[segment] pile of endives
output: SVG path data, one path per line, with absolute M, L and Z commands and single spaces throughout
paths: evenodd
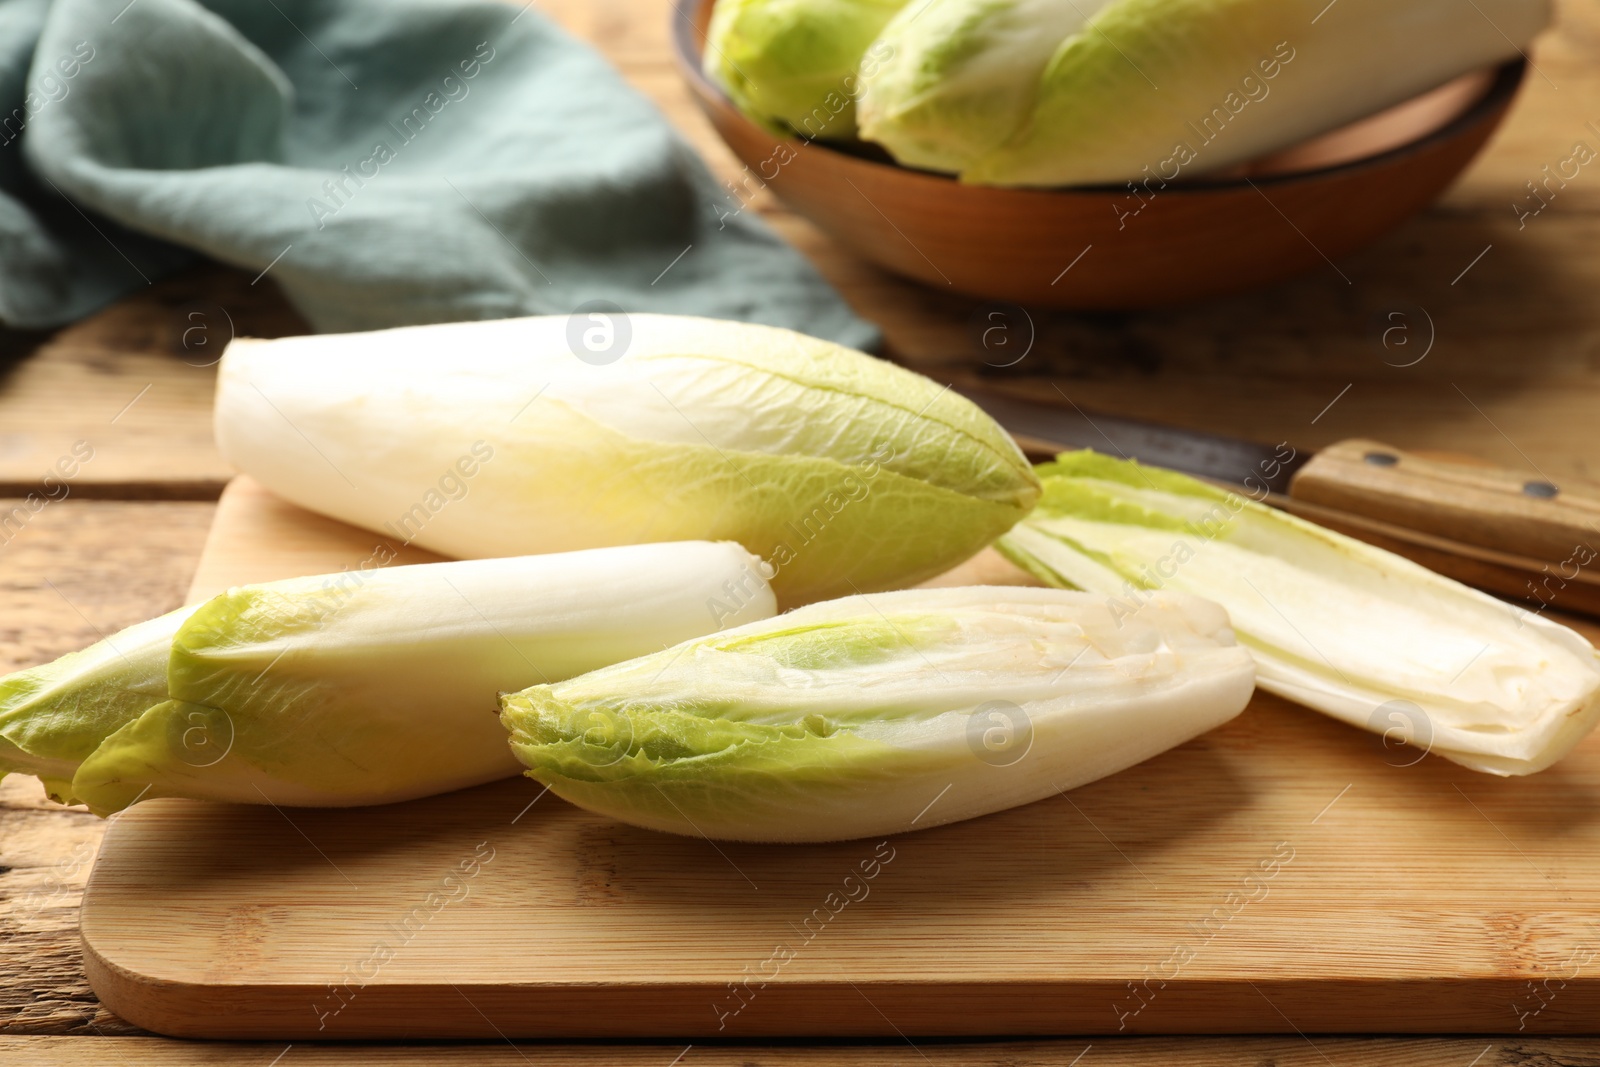
M 881 145 L 901 164 L 959 175 L 964 182 L 1043 186 L 1138 181 L 1164 183 L 1249 162 L 1401 103 L 1461 75 L 1518 57 L 1551 17 L 1547 0 L 1004 0 L 717 0 L 704 53 L 704 69 L 748 115 L 780 134 L 823 140 L 865 139 Z
M 106 815 L 155 796 L 324 807 L 401 801 L 526 772 L 569 801 L 643 827 L 714 838 L 811 842 L 921 829 L 1041 799 L 1146 760 L 1239 715 L 1255 686 L 1481 771 L 1523 775 L 1566 754 L 1600 716 L 1600 667 L 1582 637 L 1377 550 L 1182 476 L 1081 452 L 1033 470 L 1003 430 L 968 401 L 914 373 L 829 343 L 766 327 L 641 314 L 617 359 L 580 360 L 559 317 L 233 343 L 221 364 L 217 440 L 236 465 L 290 501 L 460 561 L 360 569 L 243 587 L 120 632 L 86 650 L 0 680 L 0 771 L 38 775 L 52 797 Z M 998 539 L 1000 550 L 1054 588 L 911 588 Z

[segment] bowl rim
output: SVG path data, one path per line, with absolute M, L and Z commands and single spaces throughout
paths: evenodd
M 1510 104 L 1525 76 L 1529 61 L 1520 57 L 1497 64 L 1493 81 L 1478 99 L 1451 120 L 1410 141 L 1367 156 L 1327 166 L 1256 177 L 1208 179 L 1199 177 L 1171 184 L 1162 195 L 1176 196 L 1287 186 L 1385 166 L 1452 139 L 1496 115 Z M 1126 183 L 1049 186 L 1004 186 L 961 183 L 955 175 L 879 161 L 837 148 L 825 141 L 775 136 L 774 145 L 818 148 L 858 165 L 910 177 L 946 183 L 957 189 L 994 193 L 1035 195 L 1090 194 L 1126 194 Z M 673 5 L 671 32 L 675 61 L 681 75 L 700 96 L 715 98 L 756 129 L 762 128 L 741 111 L 731 99 L 702 69 L 703 49 L 699 45 L 701 13 L 716 0 L 684 0 Z

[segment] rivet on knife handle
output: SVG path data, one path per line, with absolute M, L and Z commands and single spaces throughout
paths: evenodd
M 1479 547 L 1557 564 L 1577 556 L 1584 562 L 1595 559 L 1600 549 L 1600 483 L 1565 481 L 1559 484 L 1498 467 L 1419 456 L 1370 440 L 1346 440 L 1319 451 L 1295 474 L 1289 491 L 1292 498 Z

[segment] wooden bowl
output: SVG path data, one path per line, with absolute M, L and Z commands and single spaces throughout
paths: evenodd
M 1525 72 L 1522 59 L 1458 79 L 1415 100 L 1228 174 L 1180 183 L 1142 199 L 1124 186 L 1018 189 L 959 184 L 954 178 L 897 166 L 871 146 L 846 147 L 774 136 L 744 116 L 700 68 L 712 0 L 690 0 L 675 18 L 673 35 L 679 68 L 707 117 L 747 170 L 724 210 L 738 211 L 758 187 L 768 185 L 783 202 L 865 259 L 930 285 L 989 299 L 1041 306 L 1084 309 L 1130 309 L 1246 291 L 1318 268 L 1337 270 L 1336 259 L 1365 246 L 1432 202 L 1475 156 L 1501 122 Z

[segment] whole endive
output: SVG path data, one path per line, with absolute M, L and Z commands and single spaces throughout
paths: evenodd
M 1179 595 L 1155 596 L 1126 619 L 1115 618 L 1099 596 L 1044 589 L 971 587 L 905 591 L 824 602 L 557 684 L 536 686 L 502 698 L 502 718 L 528 774 L 573 803 L 639 826 L 694 836 L 760 841 L 827 841 L 921 829 L 1042 799 L 1133 765 L 1235 717 L 1252 693 L 1254 669 L 1249 653 L 1235 645 L 1223 610 L 1205 600 Z
M 1046 491 L 1034 515 L 998 542 L 1002 553 L 1050 584 L 1096 591 L 1113 613 L 1132 613 L 1157 590 L 1177 590 L 1209 598 L 1225 607 L 1242 644 L 1256 656 L 1260 687 L 1395 741 L 1440 755 L 1475 770 L 1505 775 L 1532 774 L 1561 758 L 1600 721 L 1600 668 L 1594 648 L 1575 632 L 1379 549 L 1181 474 L 1084 451 L 1064 454 L 1039 468 Z
M 1135 181 L 1141 198 L 1155 195 L 1170 182 L 1253 160 L 1405 101 L 1463 74 L 1517 57 L 1550 19 L 1546 0 L 1108 0 L 921 0 L 901 10 L 870 48 L 884 57 L 864 72 L 856 111 L 862 137 L 882 144 L 901 163 L 956 173 L 975 183 L 1046 186 Z
M 705 73 L 721 85 L 746 114 L 783 133 L 791 131 L 816 140 L 843 140 L 856 136 L 855 100 L 861 89 L 862 70 L 868 71 L 886 55 L 886 50 L 872 48 L 875 37 L 908 0 L 718 0 L 709 26 L 703 61 Z
M 575 675 L 716 630 L 720 624 L 769 618 L 776 606 L 753 558 L 735 543 L 684 542 L 552 555 L 362 570 L 234 588 L 206 602 L 129 628 L 82 652 L 0 679 L 0 771 L 37 774 L 54 798 L 108 815 L 140 799 L 173 796 L 283 805 L 347 806 L 404 800 L 507 777 L 518 769 L 494 712 L 497 692 Z
M 221 362 L 215 433 L 224 456 L 279 495 L 306 507 L 455 557 L 483 557 L 691 539 L 735 540 L 767 562 L 771 585 L 785 605 L 918 583 L 971 555 L 1027 513 L 1039 491 L 1031 468 L 1005 431 L 973 404 L 914 372 L 837 345 L 778 328 L 674 316 L 594 314 L 433 325 L 359 334 L 233 341 Z

